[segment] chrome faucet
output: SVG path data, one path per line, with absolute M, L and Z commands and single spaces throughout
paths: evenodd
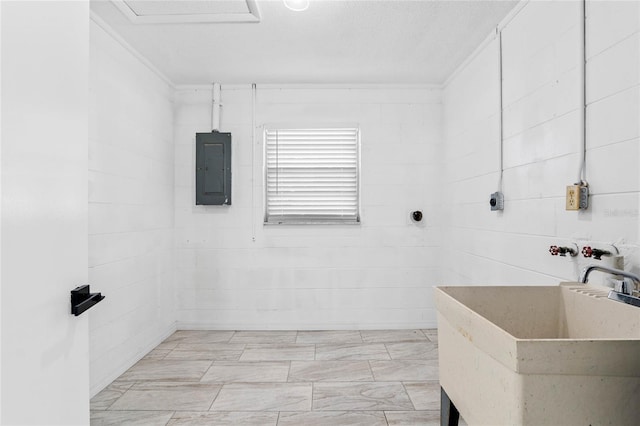
M 626 283 L 623 282 L 622 286 L 610 292 L 608 298 L 630 304 L 640 307 L 640 276 L 626 271 L 599 265 L 589 265 L 583 269 L 580 278 L 580 283 L 587 283 L 589 274 L 594 270 L 603 272 L 628 278 L 633 281 L 633 288 L 631 289 L 626 288 Z

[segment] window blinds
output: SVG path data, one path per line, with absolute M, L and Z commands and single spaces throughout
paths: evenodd
M 265 223 L 359 223 L 358 176 L 358 128 L 315 128 L 313 129 L 269 129 L 265 131 L 266 206 Z

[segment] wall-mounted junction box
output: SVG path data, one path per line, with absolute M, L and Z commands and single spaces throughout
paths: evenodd
M 500 192 L 496 192 L 491 194 L 489 203 L 491 208 L 491 211 L 503 210 L 504 208 L 504 195 Z
M 196 133 L 196 205 L 231 205 L 231 134 L 214 131 L 210 133 Z
M 566 186 L 566 210 L 572 211 L 583 210 L 588 208 L 588 187 L 585 185 L 577 184 Z

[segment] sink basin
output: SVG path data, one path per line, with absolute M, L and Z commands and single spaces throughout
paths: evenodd
M 637 425 L 640 420 L 640 308 L 609 300 L 607 289 L 576 283 L 563 283 L 557 286 L 439 287 L 434 290 L 438 316 L 439 362 L 441 385 L 469 425 L 594 425 L 598 424 Z

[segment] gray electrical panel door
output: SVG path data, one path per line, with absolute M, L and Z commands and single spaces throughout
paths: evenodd
M 213 132 L 211 133 L 196 133 L 196 205 L 231 205 L 231 133 L 226 133 Z

